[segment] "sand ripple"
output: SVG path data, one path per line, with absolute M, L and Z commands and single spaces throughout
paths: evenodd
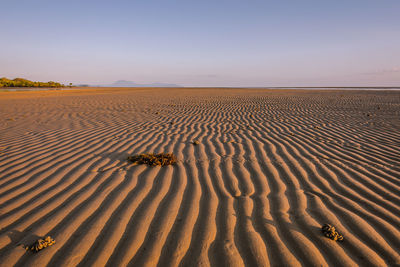
M 102 89 L 94 91 L 11 93 L 0 93 L 0 262 L 0 266 L 268 266 L 395 266 L 400 260 L 400 92 L 246 90 L 234 89 Z M 127 156 L 144 152 L 173 152 L 179 159 L 178 165 L 163 167 L 133 166 L 126 161 Z M 35 255 L 21 248 L 35 238 L 50 235 L 57 243 Z M 323 236 L 319 227 L 329 222 L 345 237 L 344 243 L 337 243 Z M 192 140 L 198 140 L 200 145 L 193 145 Z

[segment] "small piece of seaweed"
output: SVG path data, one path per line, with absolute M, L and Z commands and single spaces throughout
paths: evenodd
M 177 158 L 171 153 L 160 153 L 156 154 L 152 153 L 143 153 L 145 154 L 141 154 L 127 157 L 127 160 L 133 163 L 142 164 L 146 164 L 152 166 L 160 166 L 173 165 L 177 162 Z
M 43 239 L 39 239 L 32 244 L 27 246 L 25 246 L 25 248 L 27 251 L 29 250 L 35 253 L 39 252 L 41 250 L 54 244 L 55 242 L 56 241 L 49 236 L 47 236 L 47 237 Z
M 335 228 L 335 227 L 329 224 L 324 224 L 321 229 L 323 234 L 327 237 L 335 241 L 339 241 L 340 242 L 344 240 L 343 236 L 338 233 Z

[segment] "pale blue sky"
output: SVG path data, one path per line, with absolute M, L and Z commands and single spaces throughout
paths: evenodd
M 102 84 L 122 79 L 142 83 L 163 82 L 189 86 L 400 86 L 400 0 L 328 1 L 217 1 L 167 1 L 114 1 L 2 0 L 0 22 L 1 29 L 0 56 L 0 75 L 11 78 L 20 77 L 43 81 L 52 80 L 64 82 Z

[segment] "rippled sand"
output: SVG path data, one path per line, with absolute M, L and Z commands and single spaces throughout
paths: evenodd
M 0 266 L 19 266 L 234 266 L 394 266 L 400 262 L 400 92 L 212 89 L 102 89 L 36 92 L 0 92 Z M 143 152 L 173 152 L 179 159 L 178 165 L 163 167 L 133 166 L 126 161 L 127 156 Z M 56 244 L 36 254 L 24 250 L 22 246 L 48 234 L 55 239 Z M 323 236 L 320 229 L 324 223 L 333 224 L 344 237 L 344 243 L 335 242 Z

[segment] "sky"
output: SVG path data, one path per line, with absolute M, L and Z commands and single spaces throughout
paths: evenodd
M 185 86 L 231 86 L 235 87 L 300 86 L 400 86 L 400 0 L 365 0 L 271 1 L 243 0 L 239 1 L 207 0 L 164 1 L 82 0 L 1 0 L 0 33 L 0 77 L 16 78 L 21 77 L 37 81 L 55 81 L 78 84 L 108 84 L 118 80 L 127 80 L 139 83 L 173 83 Z

